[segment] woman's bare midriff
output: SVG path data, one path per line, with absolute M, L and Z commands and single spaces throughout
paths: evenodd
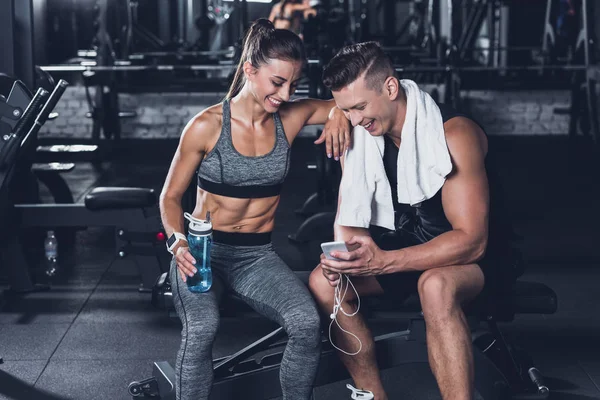
M 207 211 L 210 211 L 213 229 L 226 232 L 251 233 L 256 233 L 271 232 L 274 227 L 275 212 L 279 203 L 280 196 L 252 199 L 244 199 L 222 196 L 210 193 L 198 188 L 197 195 L 197 200 L 193 216 L 200 219 L 205 219 Z

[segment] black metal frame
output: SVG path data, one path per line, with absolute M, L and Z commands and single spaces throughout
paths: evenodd
M 32 0 L 9 0 L 2 3 L 2 12 L 3 16 L 0 20 L 0 36 L 5 36 L 1 47 L 3 50 L 2 57 L 3 61 L 0 61 L 0 71 L 16 77 L 22 81 L 29 88 L 35 87 L 35 69 L 34 50 L 33 7 Z
M 215 400 L 240 399 L 253 400 L 262 400 L 282 396 L 279 379 L 279 364 L 282 359 L 286 334 L 281 327 L 232 355 L 214 360 L 214 381 L 210 399 Z M 506 342 L 494 320 L 490 317 L 486 322 L 489 329 L 481 331 L 478 320 L 472 317 L 469 321 L 472 327 L 473 339 L 488 335 L 490 339 L 474 341 L 474 358 L 476 375 L 475 386 L 478 393 L 486 400 L 495 400 L 506 399 L 520 392 L 529 390 L 531 398 L 544 399 L 548 397 L 549 392 L 536 368 L 528 363 L 524 366 Z M 378 367 L 382 370 L 413 363 L 428 363 L 424 318 L 420 314 L 410 313 L 408 317 L 408 329 L 393 331 L 374 337 Z M 163 400 L 175 400 L 175 371 L 167 361 L 153 363 L 153 377 L 129 385 L 129 392 L 133 399 L 146 395 L 155 396 Z M 330 343 L 324 340 L 318 373 L 314 384 L 314 388 L 351 378 Z M 379 313 L 376 317 L 394 318 L 398 321 L 400 313 Z M 262 351 L 268 354 L 258 359 L 253 357 Z M 494 350 L 493 359 L 486 354 Z M 485 348 L 479 348 L 478 343 L 482 344 Z
M 85 204 L 77 203 L 75 204 L 16 204 L 15 208 L 19 213 L 21 228 L 35 227 L 39 228 L 84 227 L 94 226 L 103 227 L 113 227 L 115 231 L 115 241 L 118 256 L 122 258 L 131 256 L 138 268 L 142 279 L 139 290 L 143 292 L 150 292 L 160 274 L 163 273 L 160 252 L 160 247 L 165 244 L 156 240 L 156 234 L 162 231 L 157 207 L 96 210 L 89 210 Z M 58 173 L 54 173 L 54 179 L 64 182 Z M 62 187 L 68 189 L 65 183 Z
M 66 89 L 67 83 L 61 80 L 55 87 L 52 94 L 40 88 L 33 97 L 22 81 L 14 81 L 9 95 L 6 100 L 13 109 L 25 109 L 18 121 L 9 120 L 7 124 L 11 132 L 0 137 L 0 205 L 2 212 L 0 216 L 2 220 L 3 230 L 8 233 L 2 242 L 4 243 L 2 250 L 9 249 L 1 254 L 4 264 L 8 266 L 7 270 L 11 292 L 22 293 L 47 289 L 47 287 L 34 285 L 29 274 L 17 235 L 12 227 L 18 226 L 18 220 L 12 211 L 13 207 L 13 193 L 15 177 L 18 177 L 21 169 L 31 167 L 28 161 L 37 141 L 37 134 L 42 125 L 46 122 L 50 113 Z M 10 107 L 4 110 L 10 112 Z

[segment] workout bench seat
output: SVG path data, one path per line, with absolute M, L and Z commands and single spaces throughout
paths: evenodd
M 515 314 L 552 314 L 556 312 L 558 301 L 556 293 L 543 283 L 518 280 L 510 289 L 506 291 L 504 296 L 499 296 L 497 300 L 493 305 L 493 315 L 484 315 L 487 317 L 491 316 L 497 321 L 509 321 L 513 319 Z M 409 313 L 421 311 L 418 295 L 411 295 L 401 304 L 394 303 L 383 297 L 374 296 L 362 298 L 361 301 L 372 317 L 385 316 L 403 312 Z M 230 294 L 224 298 L 221 307 L 221 316 L 226 317 L 246 317 L 259 316 L 244 301 L 234 294 Z M 167 272 L 160 277 L 154 290 L 153 299 L 155 306 L 169 310 L 174 310 L 170 293 L 170 287 L 165 290 L 163 286 L 167 279 Z M 296 275 L 307 285 L 311 271 L 295 271 Z M 480 305 L 472 308 L 477 314 L 485 314 L 485 310 Z M 161 294 L 165 294 L 164 299 L 160 299 Z

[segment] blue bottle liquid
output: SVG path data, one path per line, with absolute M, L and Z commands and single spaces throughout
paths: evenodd
M 187 212 L 184 215 L 189 222 L 188 231 L 188 243 L 189 249 L 196 262 L 195 266 L 197 270 L 195 275 L 187 278 L 187 283 L 188 287 L 191 292 L 202 293 L 209 291 L 212 285 L 212 273 L 210 260 L 210 256 L 212 241 L 212 224 L 210 221 L 210 213 L 207 213 L 207 221 L 195 218 Z

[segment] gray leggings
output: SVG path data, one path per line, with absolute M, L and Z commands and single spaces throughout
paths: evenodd
M 233 291 L 259 313 L 283 327 L 289 339 L 283 355 L 280 372 L 280 381 L 284 400 L 306 400 L 310 398 L 320 356 L 320 317 L 314 301 L 307 288 L 296 276 L 274 251 L 272 244 L 251 246 L 235 246 L 214 242 L 211 253 L 211 262 L 213 273 L 213 286 L 208 293 L 193 293 L 188 290 L 173 261 L 170 270 L 174 305 L 182 323 L 182 340 L 176 362 L 176 400 L 195 400 L 208 399 L 213 381 L 212 345 L 219 325 L 219 302 L 225 289 Z

